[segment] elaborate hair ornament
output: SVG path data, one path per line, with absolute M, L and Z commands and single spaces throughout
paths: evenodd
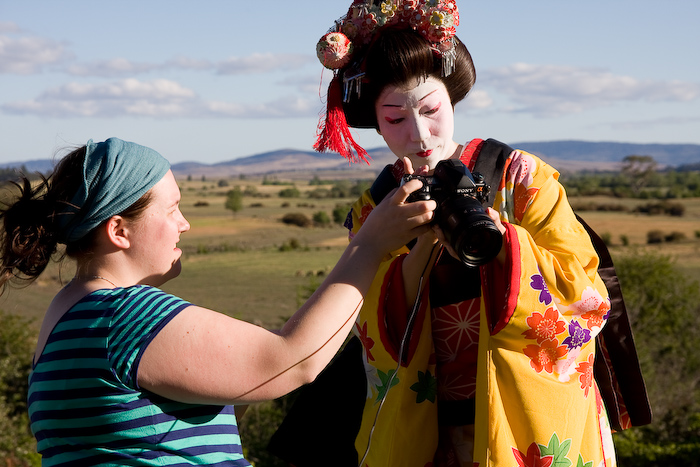
M 326 116 L 319 124 L 318 138 L 314 148 L 320 152 L 331 150 L 339 153 L 351 162 L 363 161 L 369 163 L 366 151 L 354 141 L 347 125 L 342 107 L 343 102 L 349 102 L 353 94 L 360 96 L 362 80 L 365 74 L 362 70 L 362 55 L 366 46 L 371 43 L 375 36 L 386 28 L 410 28 L 420 33 L 430 45 L 434 53 L 442 59 L 442 77 L 449 76 L 454 70 L 456 57 L 455 44 L 456 27 L 459 23 L 459 15 L 455 0 L 354 0 L 346 15 L 335 21 L 334 27 L 320 39 L 316 47 L 317 55 L 323 66 L 334 71 L 334 77 L 329 85 Z M 342 90 L 340 79 L 342 73 Z
M 456 33 L 456 28 L 459 24 L 459 15 L 455 0 L 355 0 L 346 15 L 337 20 L 329 32 L 323 36 L 317 45 L 317 54 L 324 67 L 334 70 L 342 69 L 351 61 L 355 52 L 371 42 L 374 36 L 383 29 L 391 27 L 402 28 L 410 28 L 419 32 L 430 44 L 435 53 L 442 56 L 451 52 L 454 54 L 454 44 L 452 40 Z M 450 74 L 445 71 L 445 76 Z

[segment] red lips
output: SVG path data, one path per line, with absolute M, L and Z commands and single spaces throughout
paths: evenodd
M 416 153 L 416 157 L 417 156 L 421 158 L 425 158 L 428 157 L 432 154 L 432 150 L 426 150 L 428 151 L 424 151 Z

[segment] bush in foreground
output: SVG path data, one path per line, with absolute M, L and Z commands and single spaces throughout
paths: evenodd
M 36 451 L 36 444 L 29 427 L 26 398 L 28 387 L 28 378 L 31 368 L 31 361 L 36 342 L 36 338 L 31 321 L 21 317 L 0 311 L 0 464 L 15 467 L 40 466 L 40 458 Z

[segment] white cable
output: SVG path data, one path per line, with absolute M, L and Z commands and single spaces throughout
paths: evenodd
M 409 337 L 413 322 L 415 320 L 420 303 L 420 299 L 422 292 L 422 285 L 425 273 L 432 257 L 436 244 L 431 252 L 429 259 L 424 268 L 419 279 L 417 294 L 401 341 L 398 356 L 398 363 L 396 369 L 387 382 L 387 388 L 384 395 L 380 401 L 369 435 L 366 449 L 362 458 L 357 467 L 362 467 L 369 453 L 372 437 L 377 424 L 379 414 L 386 400 L 394 379 L 400 369 L 404 351 L 405 345 Z

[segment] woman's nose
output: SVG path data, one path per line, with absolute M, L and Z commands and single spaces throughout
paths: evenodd
M 430 134 L 429 130 L 428 125 L 419 118 L 415 118 L 413 122 L 411 130 L 411 140 L 417 142 L 427 140 Z
M 187 220 L 184 215 L 181 214 L 180 231 L 182 232 L 186 232 L 190 230 L 190 224 Z

